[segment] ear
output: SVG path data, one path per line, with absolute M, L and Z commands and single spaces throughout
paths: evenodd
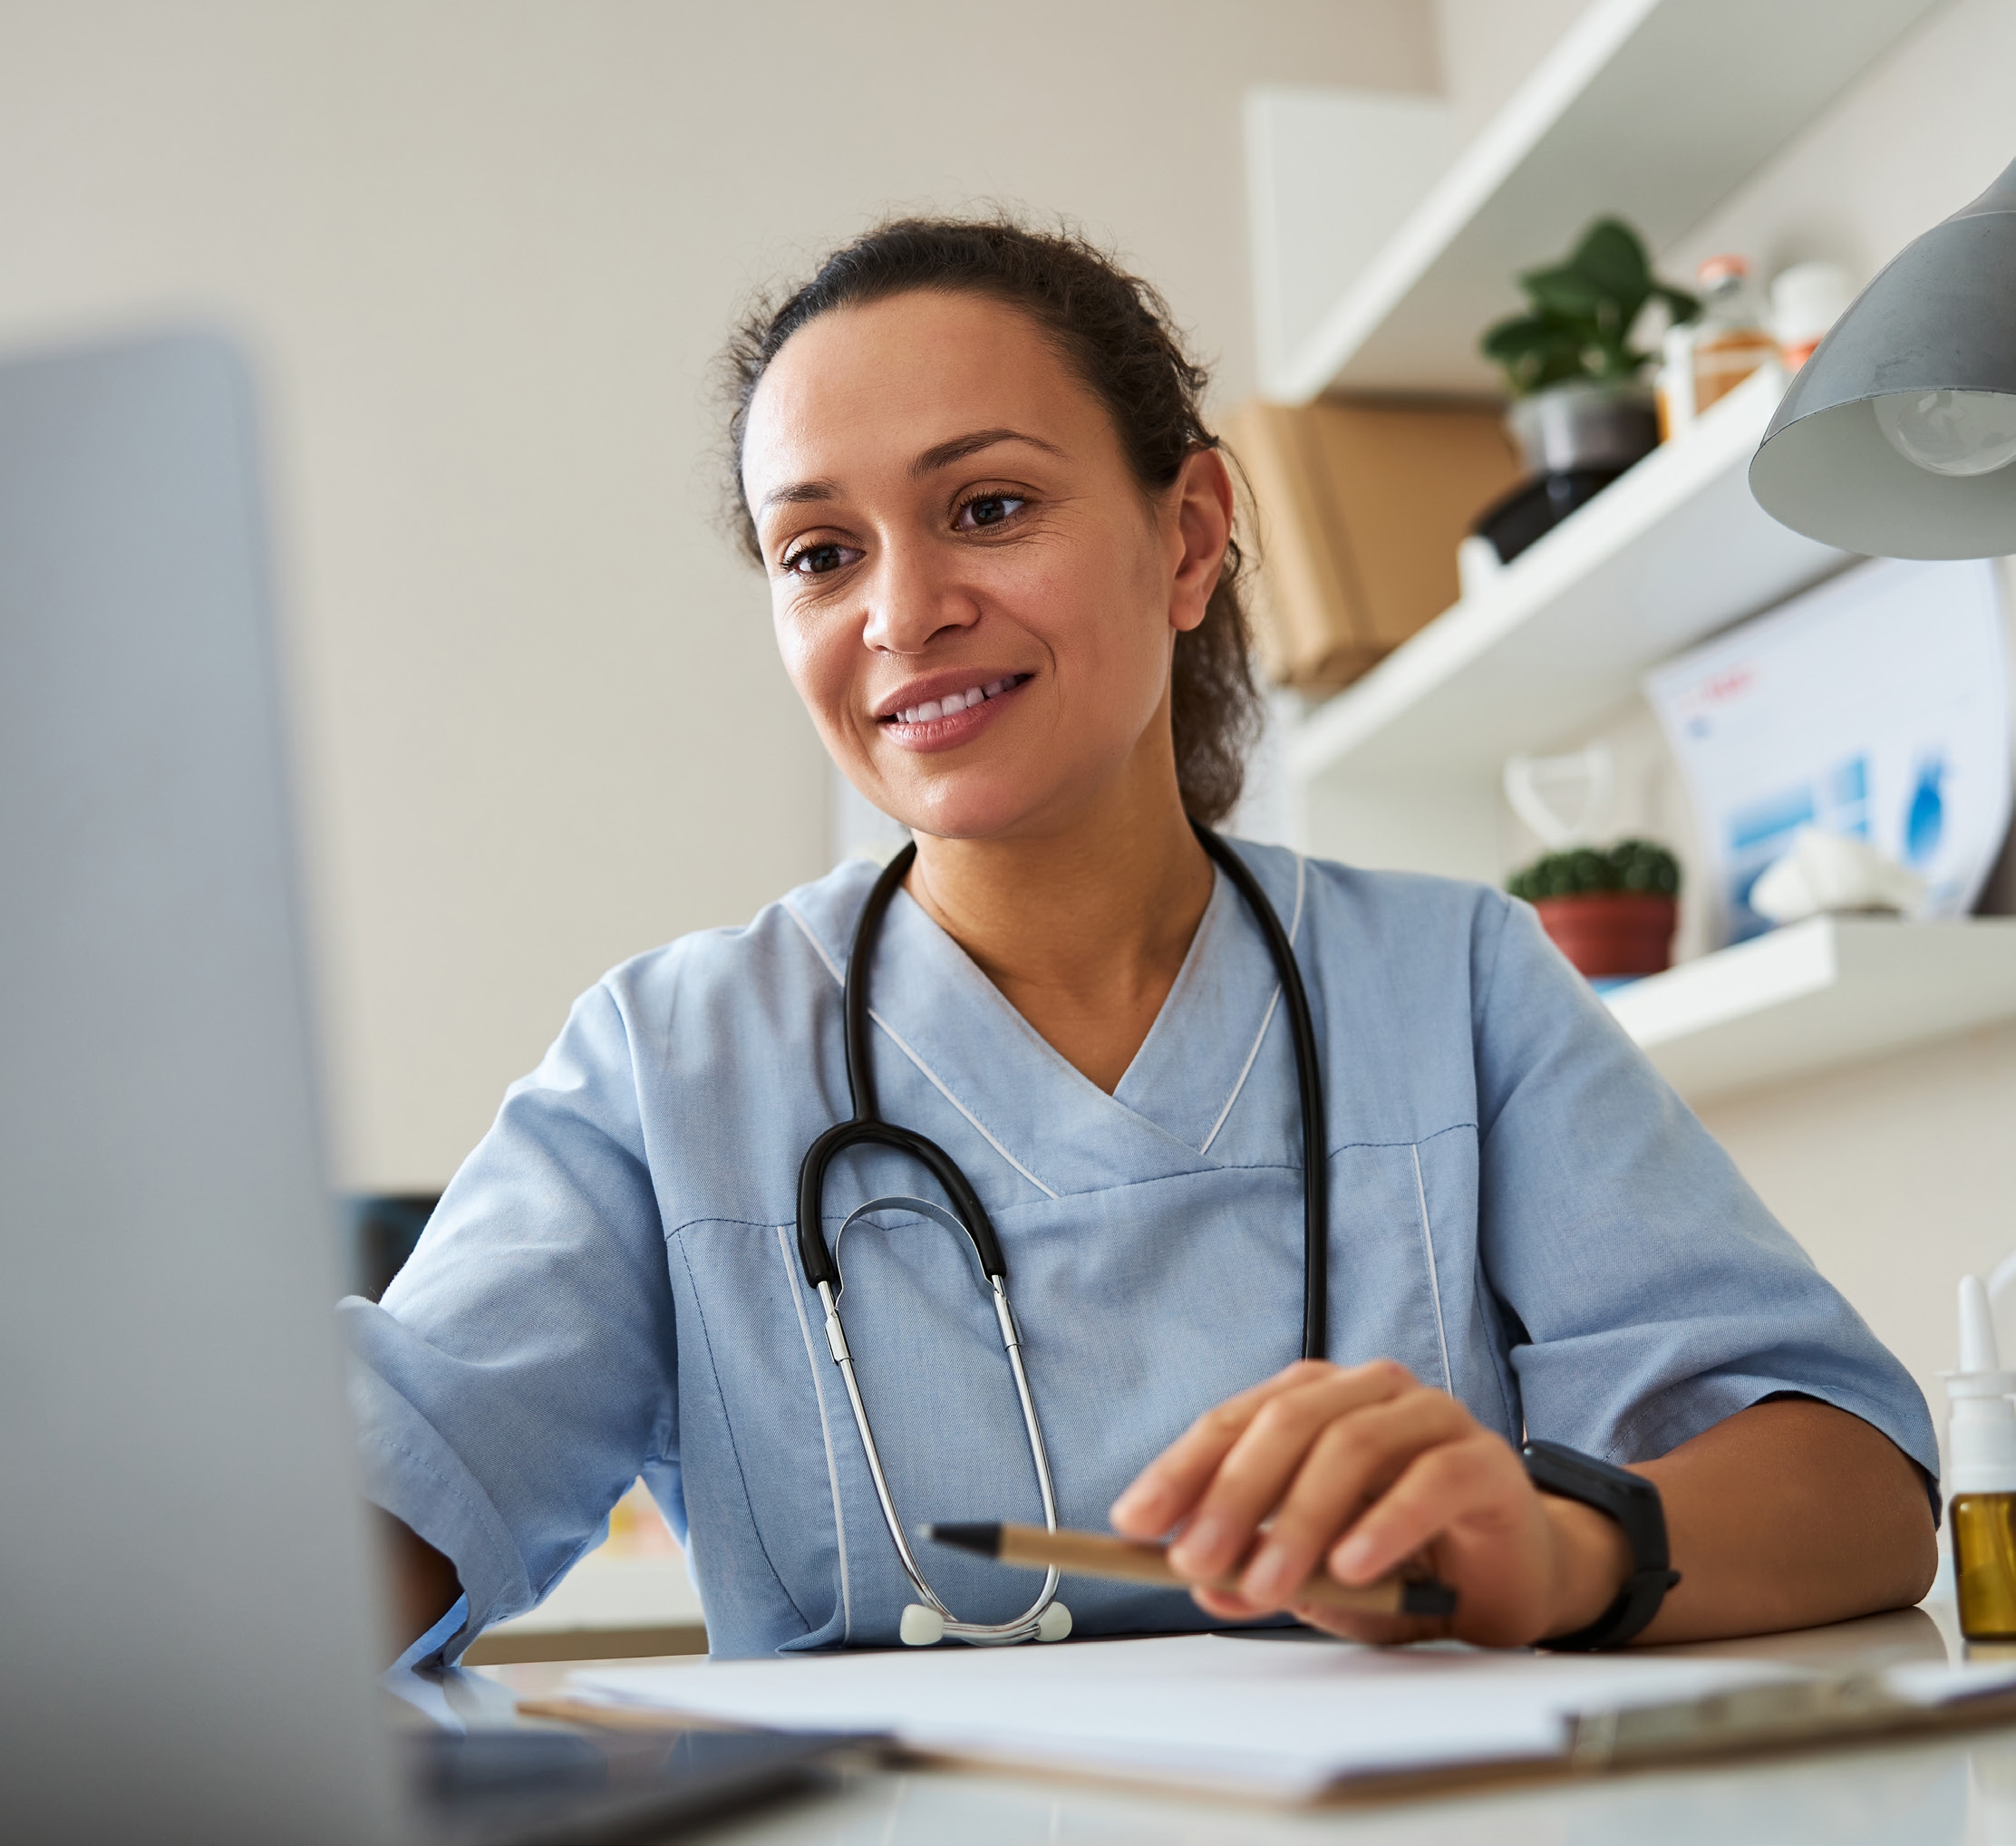
M 1215 449 L 1197 449 L 1187 456 L 1172 490 L 1175 530 L 1170 544 L 1177 559 L 1170 597 L 1170 625 L 1178 632 L 1194 631 L 1204 619 L 1211 594 L 1216 591 L 1234 526 L 1235 500 L 1229 469 L 1222 455 Z

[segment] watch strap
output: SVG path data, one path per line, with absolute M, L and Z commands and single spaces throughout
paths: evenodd
M 1682 1580 L 1672 1569 L 1662 1505 L 1657 1488 L 1651 1481 L 1556 1443 L 1535 1439 L 1521 1451 L 1530 1477 L 1537 1490 L 1590 1506 L 1616 1521 L 1633 1552 L 1633 1569 L 1614 1601 L 1594 1622 L 1572 1633 L 1543 1638 L 1536 1645 L 1552 1651 L 1587 1651 L 1621 1647 L 1643 1631 L 1656 1615 L 1668 1591 Z

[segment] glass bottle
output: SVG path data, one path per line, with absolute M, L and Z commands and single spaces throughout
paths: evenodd
M 1949 1445 L 1952 1494 L 1949 1522 L 1961 1630 L 1969 1641 L 2016 1641 L 2016 1405 L 2011 1401 L 2016 1377 L 2001 1368 L 1986 1286 L 1977 1275 L 1963 1277 L 1959 1290 L 1960 1363 L 1957 1370 L 1943 1375 L 1950 1402 Z
M 2016 1641 L 2016 1493 L 1959 1493 L 1952 1501 L 1949 1513 L 1960 1622 L 1963 1634 L 1969 1640 Z
M 1692 413 L 1698 416 L 1762 365 L 1776 360 L 1779 345 L 1751 288 L 1748 261 L 1738 255 L 1711 257 L 1701 265 L 1698 273 L 1704 305 L 1690 344 L 1692 365 Z

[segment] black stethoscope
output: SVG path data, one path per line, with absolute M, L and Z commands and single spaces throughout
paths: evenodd
M 883 1469 L 837 1307 L 844 1284 L 836 1257 L 840 1240 L 855 1220 L 877 1210 L 899 1208 L 918 1213 L 971 1239 L 992 1298 L 1023 1411 L 1047 1527 L 1056 1530 L 1057 1518 L 1049 1463 L 1022 1358 L 1021 1339 L 1006 1291 L 1006 1266 L 995 1232 L 977 1195 L 955 1160 L 922 1134 L 880 1119 L 869 1049 L 868 980 L 873 953 L 886 911 L 916 859 L 914 842 L 897 854 L 876 881 L 855 929 L 844 983 L 845 1057 L 852 1117 L 826 1130 L 806 1151 L 799 1178 L 798 1250 L 805 1276 L 825 1309 L 825 1334 L 833 1360 L 840 1369 L 883 1514 L 906 1574 L 922 1600 L 905 1609 L 900 1638 L 910 1645 L 930 1645 L 947 1635 L 978 1645 L 1062 1638 L 1071 1629 L 1070 1611 L 1055 1597 L 1060 1573 L 1052 1568 L 1031 1607 L 1008 1623 L 988 1624 L 957 1620 L 931 1588 L 914 1557 Z M 1192 823 L 1200 844 L 1239 891 L 1265 936 L 1285 999 L 1299 1082 L 1304 1161 L 1304 1286 L 1303 1351 L 1305 1358 L 1326 1358 L 1328 1211 L 1322 1082 L 1312 1016 L 1291 942 L 1268 898 L 1244 863 L 1217 834 Z M 916 1197 L 882 1197 L 858 1207 L 843 1223 L 829 1252 L 822 1229 L 824 1184 L 830 1163 L 847 1148 L 883 1146 L 916 1160 L 930 1172 L 951 1201 L 952 1210 Z

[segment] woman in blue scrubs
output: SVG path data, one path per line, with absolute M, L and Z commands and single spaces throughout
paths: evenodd
M 1292 938 L 1323 1062 L 1329 1187 L 1327 1359 L 1303 1359 L 1303 1127 L 1279 980 L 1253 913 L 1192 832 L 1230 811 L 1254 716 L 1229 473 L 1198 409 L 1203 385 L 1153 292 L 1080 241 L 993 223 L 906 221 L 869 233 L 741 333 L 733 348 L 738 517 L 768 579 L 782 659 L 835 762 L 918 846 L 871 957 L 871 1056 L 883 1116 L 929 1136 L 962 1165 L 1001 1236 L 1064 1525 L 1178 1537 L 1174 1561 L 1199 1582 L 1242 1570 L 1237 1593 L 1067 1580 L 1079 1634 L 1166 1630 L 1279 1616 L 1313 1571 L 1361 1583 L 1417 1558 L 1459 1590 L 1456 1635 L 1505 1645 L 1569 1634 L 1603 1616 L 1633 1564 L 1615 1517 L 1531 1484 L 1516 1445 L 1544 1436 L 1656 1483 L 1682 1579 L 1644 1634 L 1666 1640 L 1817 1622 L 1915 1600 L 1933 1574 L 1935 1446 L 1921 1396 L 1515 902 L 1488 888 L 1237 847 Z M 609 1507 L 640 1472 L 690 1551 L 717 1654 L 891 1644 L 913 1590 L 904 1576 L 795 1246 L 799 1166 L 809 1144 L 849 1112 L 840 1007 L 846 955 L 877 868 L 852 862 L 734 927 L 691 936 L 619 966 L 582 997 L 539 1068 L 513 1087 L 382 1304 L 345 1302 L 367 1487 L 394 1537 L 411 1658 L 454 1657 L 485 1625 L 531 1607 L 598 1538 Z M 915 1210 L 885 1207 L 852 1225 L 841 1251 L 846 1327 L 895 1503 L 909 1521 L 1040 1520 L 1037 1486 L 997 1324 L 965 1241 Z M 1026 1607 L 1034 1580 L 986 1560 L 929 1548 L 920 1562 L 957 1615 L 1000 1622 Z M 828 1242 L 855 1205 L 929 1188 L 915 1164 L 867 1148 L 835 1163 L 823 1201 Z M 1391 1638 L 1450 1625 L 1329 1616 L 1340 1631 Z

